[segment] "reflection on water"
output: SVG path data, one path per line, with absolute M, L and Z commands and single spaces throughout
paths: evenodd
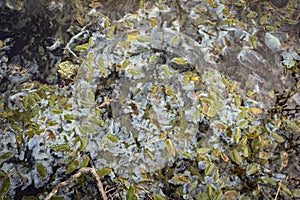
M 170 139 L 173 143 L 177 155 L 185 151 L 190 151 L 189 146 L 196 139 L 198 122 L 204 120 L 204 112 L 198 113 L 200 108 L 204 104 L 201 98 L 207 98 L 210 106 L 210 116 L 214 119 L 212 124 L 233 124 L 239 109 L 228 103 L 234 99 L 224 84 L 224 79 L 237 84 L 231 93 L 237 93 L 247 100 L 246 94 L 249 90 L 253 90 L 254 95 L 249 98 L 244 106 L 249 107 L 258 107 L 266 110 L 272 107 L 276 100 L 274 88 L 278 91 L 293 87 L 294 79 L 289 76 L 283 76 L 283 68 L 280 62 L 279 44 L 276 46 L 272 45 L 277 38 L 269 33 L 258 30 L 254 27 L 231 27 L 221 21 L 225 18 L 219 13 L 223 5 L 215 9 L 206 4 L 188 2 L 178 5 L 180 9 L 174 5 L 166 6 L 159 8 L 153 7 L 149 10 L 132 15 L 128 15 L 117 23 L 130 22 L 130 26 L 113 36 L 112 40 L 103 38 L 88 52 L 94 55 L 92 65 L 96 70 L 100 62 L 102 69 L 94 71 L 95 78 L 106 77 L 115 70 L 120 74 L 114 85 L 114 90 L 110 95 L 113 115 L 104 126 L 98 134 L 92 136 L 92 140 L 87 148 L 91 155 L 97 159 L 99 166 L 119 168 L 126 171 L 126 167 L 141 168 L 152 171 L 160 168 L 173 159 L 172 151 L 166 145 L 166 139 Z M 113 135 L 118 138 L 118 142 L 113 143 L 105 138 L 105 134 Z M 210 137 L 220 138 L 220 130 L 213 128 Z M 204 26 L 196 20 L 205 20 L 200 17 L 205 17 L 208 24 Z M 255 48 L 251 42 L 253 35 L 257 38 Z M 184 73 L 186 64 L 191 67 L 188 73 Z M 284 32 L 279 38 L 285 40 L 287 36 Z M 209 145 L 218 144 L 220 140 L 215 140 Z M 112 69 L 114 65 L 120 66 L 120 69 Z M 206 146 L 207 140 L 200 144 Z M 103 156 L 109 158 L 106 163 Z M 195 10 L 204 9 L 200 13 Z M 199 42 L 197 35 L 202 37 Z M 260 119 L 256 121 L 251 123 L 259 123 Z M 215 18 L 207 18 L 211 15 Z M 93 138 L 104 138 L 99 140 Z M 177 64 L 174 59 L 178 60 Z M 283 47 L 280 51 L 284 51 Z
M 4 151 L 13 152 L 8 158 L 20 161 L 18 168 L 13 167 L 13 162 L 1 163 L 1 170 L 5 173 L 13 172 L 9 194 L 13 196 L 17 187 L 19 191 L 34 187 L 44 187 L 54 176 L 56 181 L 63 179 L 65 167 L 74 161 L 80 162 L 89 155 L 97 169 L 112 168 L 120 175 L 126 177 L 131 176 L 136 183 L 145 179 L 143 174 L 176 166 L 178 175 L 167 181 L 167 184 L 184 185 L 186 200 L 206 191 L 208 185 L 216 191 L 229 188 L 242 189 L 252 176 L 265 184 L 270 180 L 259 177 L 258 172 L 274 174 L 276 181 L 284 181 L 286 175 L 279 173 L 286 158 L 278 152 L 281 144 L 288 145 L 289 129 L 281 129 L 281 123 L 275 115 L 274 120 L 269 118 L 274 106 L 286 104 L 291 108 L 300 104 L 299 95 L 289 92 L 289 102 L 279 102 L 278 96 L 286 91 L 297 90 L 296 80 L 297 72 L 284 74 L 284 66 L 296 70 L 300 59 L 295 49 L 299 42 L 294 32 L 268 31 L 275 19 L 266 14 L 271 9 L 269 1 L 260 1 L 258 9 L 249 2 L 236 2 L 232 5 L 215 1 L 148 1 L 143 4 L 136 1 L 107 1 L 98 8 L 104 15 L 97 15 L 96 31 L 89 35 L 89 42 L 71 50 L 77 57 L 74 62 L 63 62 L 58 66 L 60 77 L 66 79 L 61 88 L 38 84 L 30 86 L 22 83 L 23 90 L 9 97 L 8 106 L 19 119 L 9 132 L 17 137 L 8 137 L 8 133 L 0 136 L 5 141 L 1 146 Z M 149 187 L 145 186 L 150 192 L 159 193 L 161 188 L 158 182 Z M 18 126 L 27 126 L 26 135 L 21 135 Z M 284 0 L 281 5 L 271 1 L 276 7 L 286 6 Z M 185 166 L 184 160 L 191 160 L 190 166 Z M 23 154 L 15 151 L 22 148 L 26 150 Z M 292 121 L 288 121 L 290 127 L 297 127 Z M 253 181 L 254 189 L 260 183 Z M 93 8 L 89 14 L 97 11 Z M 110 16 L 113 20 L 108 19 L 105 15 Z M 34 167 L 29 169 L 27 163 Z M 45 178 L 40 175 L 46 173 Z M 18 174 L 25 174 L 21 178 Z M 298 170 L 292 167 L 293 172 Z

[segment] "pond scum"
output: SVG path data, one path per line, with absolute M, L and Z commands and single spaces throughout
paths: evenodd
M 13 45 L 13 39 L 0 39 L 1 68 L 7 72 L 8 88 L 0 98 L 0 140 L 0 195 L 1 199 L 44 199 L 56 185 L 70 178 L 80 169 L 92 167 L 101 179 L 109 199 L 195 199 L 199 200 L 224 199 L 300 199 L 300 165 L 299 72 L 299 29 L 299 2 L 291 0 L 280 10 L 268 1 L 174 1 L 140 1 L 136 10 L 130 10 L 130 1 L 122 1 L 116 9 L 105 9 L 106 4 L 77 0 L 71 6 L 74 19 L 70 36 L 54 40 L 47 48 L 48 53 L 61 50 L 60 58 L 47 74 L 53 80 L 52 84 L 34 78 L 34 74 L 29 75 L 33 69 L 7 59 L 6 54 Z M 52 199 L 96 199 L 101 198 L 94 175 L 83 174 L 58 191 Z M 45 8 L 62 12 L 69 6 L 63 1 L 49 1 Z M 25 1 L 17 7 L 12 6 L 10 1 L 5 1 L 12 9 L 21 10 Z M 43 73 L 41 62 L 35 65 Z M 1 83 L 6 79 L 1 74 Z M 22 75 L 31 78 L 21 79 Z

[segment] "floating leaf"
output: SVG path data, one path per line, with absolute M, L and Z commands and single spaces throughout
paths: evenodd
M 140 75 L 140 74 L 144 71 L 131 68 L 128 68 L 126 72 L 129 74 L 133 75 L 134 76 Z
M 87 124 L 83 126 L 83 129 L 88 133 L 92 134 L 96 133 L 96 130 L 93 126 L 89 125 L 88 126 Z
M 269 17 L 269 13 L 265 13 L 260 19 L 259 23 L 262 25 L 264 25 L 267 21 Z
M 205 176 L 211 176 L 214 172 L 216 170 L 216 166 L 212 163 L 207 163 L 205 170 L 204 174 L 205 172 Z
M 83 24 L 83 20 L 81 15 L 79 14 L 78 13 L 76 19 L 79 24 L 82 25 Z
M 234 81 L 230 84 L 229 93 L 233 93 L 236 88 L 237 84 L 237 83 L 238 82 Z
M 112 169 L 110 168 L 103 168 L 99 170 L 98 169 L 97 174 L 100 176 L 104 176 L 109 175 L 112 171 Z
M 166 138 L 165 145 L 165 146 L 167 150 L 171 155 L 175 157 L 176 155 L 176 151 L 171 140 L 168 138 L 167 140 Z
M 237 94 L 235 94 L 233 98 L 234 98 L 234 103 L 236 107 L 240 106 L 241 104 L 241 100 L 239 95 Z
M 88 50 L 89 46 L 89 44 L 87 43 L 83 44 L 82 44 L 75 47 L 77 51 L 83 51 Z
M 10 178 L 8 177 L 6 177 L 2 183 L 1 193 L 3 194 L 7 194 L 8 191 L 10 186 Z
M 295 189 L 292 191 L 293 197 L 300 198 L 300 189 Z
M 92 8 L 98 7 L 102 5 L 102 3 L 97 1 L 90 3 L 88 6 Z
M 247 166 L 246 171 L 247 175 L 251 175 L 255 174 L 258 170 L 260 166 L 259 164 L 255 163 L 251 163 L 251 164 Z
M 234 141 L 235 143 L 239 143 L 241 136 L 241 130 L 238 126 L 235 130 L 234 135 Z
M 123 70 L 127 68 L 127 67 L 130 63 L 131 62 L 127 59 L 122 63 L 121 68 L 121 70 Z
M 4 152 L 6 153 L 2 153 L 0 156 L 0 160 L 6 159 L 10 157 L 10 156 L 14 154 L 10 152 Z
M 88 156 L 84 158 L 81 164 L 81 167 L 87 167 L 89 163 L 90 159 Z
M 293 25 L 299 24 L 297 23 L 300 21 L 296 20 L 286 19 L 286 21 L 285 19 L 286 23 Z
M 187 158 L 190 159 L 192 158 L 192 155 L 190 153 L 186 152 L 181 152 L 181 154 L 182 156 Z
M 93 118 L 89 120 L 92 124 L 99 126 L 104 126 L 104 121 L 98 118 Z
M 247 113 L 244 111 L 243 111 L 239 112 L 239 113 L 236 117 L 237 122 L 238 121 L 242 119 L 245 119 L 247 117 Z
M 222 151 L 221 156 L 222 160 L 228 163 L 230 162 L 230 160 L 227 155 L 223 152 Z
M 32 109 L 31 113 L 31 117 L 33 118 L 37 116 L 40 112 L 41 107 L 40 106 L 36 106 Z
M 76 170 L 79 165 L 79 161 L 77 160 L 72 161 L 69 165 L 68 165 L 66 170 L 65 173 L 66 175 L 70 174 Z
M 249 39 L 251 44 L 253 48 L 256 48 L 257 47 L 257 43 L 256 38 L 254 35 L 250 35 Z
M 49 111 L 53 114 L 60 114 L 64 112 L 60 109 L 58 108 L 53 108 Z
M 119 142 L 119 138 L 117 136 L 109 134 L 106 135 L 106 136 L 108 140 L 109 140 L 114 143 L 115 143 Z
M 68 114 L 64 115 L 64 120 L 68 121 L 73 120 L 75 120 L 75 116 L 71 114 Z
M 266 26 L 266 29 L 269 31 L 275 31 L 279 30 L 279 28 L 274 26 L 268 26 L 270 25 Z
M 289 188 L 285 185 L 281 183 L 280 187 L 282 192 L 287 195 L 290 196 L 292 196 L 292 193 Z
M 145 149 L 145 153 L 151 160 L 155 160 L 155 158 L 151 151 L 149 149 Z
M 220 190 L 219 190 L 215 191 L 215 192 L 212 199 L 215 200 L 221 200 L 222 198 L 223 192 Z
M 259 153 L 259 158 L 264 160 L 268 160 L 271 156 L 271 153 L 270 152 L 262 151 L 260 152 Z
M 246 5 L 241 1 L 237 1 L 239 2 L 233 2 L 233 5 L 240 7 L 244 7 Z
M 168 96 L 173 97 L 175 97 L 176 96 L 172 88 L 168 86 L 166 87 L 165 88 L 165 92 Z
M 257 16 L 257 13 L 252 11 L 247 14 L 247 18 L 251 18 L 249 19 L 254 18 Z
M 267 177 L 263 177 L 261 178 L 264 183 L 269 184 L 274 186 L 277 185 L 277 181 L 276 181 L 272 178 Z
M 278 134 L 274 132 L 271 132 L 270 135 L 275 141 L 281 143 L 285 142 L 285 139 L 281 136 Z
M 263 112 L 261 109 L 254 107 L 250 108 L 249 107 L 248 112 L 249 112 L 255 115 L 260 114 Z
M 149 43 L 151 40 L 148 38 L 141 37 L 137 37 L 137 41 L 141 42 L 142 43 Z
M 223 106 L 223 103 L 216 100 L 212 100 L 214 101 L 211 101 L 211 104 L 207 113 L 207 116 L 211 118 L 215 116 L 222 107 L 223 109 L 224 104 Z
M 176 57 L 171 60 L 177 64 L 181 65 L 188 64 L 188 63 L 185 59 L 181 58 L 178 58 Z
M 184 184 L 185 183 L 189 183 L 190 181 L 189 177 L 188 177 L 181 175 L 175 175 L 173 178 L 174 181 L 178 183 Z
M 139 36 L 139 32 L 137 31 L 130 31 L 132 32 L 128 33 L 127 38 L 128 41 L 131 41 L 137 39 Z
M 159 194 L 154 194 L 154 200 L 166 200 L 169 199 Z
M 248 120 L 242 120 L 238 125 L 239 128 L 243 128 L 248 125 Z
M 88 144 L 88 138 L 87 137 L 83 137 L 81 138 L 80 139 L 80 146 L 79 150 L 82 151 L 85 149 Z
M 229 190 L 224 193 L 224 198 L 229 200 L 233 200 L 237 199 L 238 195 L 239 197 L 239 192 L 235 190 Z
M 234 160 L 237 164 L 241 165 L 243 161 L 242 158 L 239 153 L 236 149 L 234 149 L 231 151 L 233 162 Z
M 137 200 L 137 196 L 135 195 L 134 188 L 131 186 L 130 186 L 126 194 L 126 200 Z
M 62 145 L 57 145 L 52 147 L 53 150 L 58 151 L 70 151 L 70 147 L 66 144 L 60 144 Z
M 296 122 L 292 121 L 287 121 L 287 125 L 291 128 L 296 132 L 300 132 L 300 122 L 299 124 L 300 121 L 298 121 L 298 125 Z
M 156 26 L 157 22 L 156 18 L 152 17 L 150 19 L 150 25 L 152 28 Z
M 162 139 L 166 137 L 168 133 L 167 131 L 164 131 L 160 134 L 159 139 Z
M 39 176 L 43 179 L 45 179 L 47 176 L 47 170 L 45 166 L 41 163 L 38 162 L 36 165 L 36 169 L 38 173 Z
M 197 153 L 201 154 L 205 154 L 210 152 L 212 150 L 209 148 L 198 148 L 197 151 Z

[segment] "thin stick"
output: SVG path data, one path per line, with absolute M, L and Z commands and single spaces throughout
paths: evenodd
M 101 194 L 103 200 L 107 200 L 108 198 L 105 191 L 103 187 L 103 185 L 95 169 L 96 168 L 85 167 L 80 169 L 79 169 L 77 173 L 73 175 L 67 180 L 60 183 L 53 188 L 53 190 L 49 193 L 45 199 L 46 200 L 50 200 L 58 191 L 61 188 L 68 185 L 74 181 L 78 178 L 83 174 L 87 174 L 88 173 L 92 174 L 92 176 L 96 179 L 97 183 L 97 185 L 98 189 Z
M 275 197 L 274 200 L 277 200 L 277 198 L 279 194 L 281 186 L 281 180 L 278 184 L 278 189 Z

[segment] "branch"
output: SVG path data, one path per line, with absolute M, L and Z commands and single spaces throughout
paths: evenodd
M 61 188 L 68 185 L 74 181 L 78 178 L 83 174 L 87 174 L 88 173 L 92 174 L 92 175 L 96 180 L 97 181 L 97 185 L 98 189 L 101 194 L 103 200 L 107 200 L 108 198 L 106 195 L 106 193 L 103 187 L 103 185 L 95 169 L 96 168 L 85 167 L 80 169 L 79 169 L 77 173 L 73 175 L 67 180 L 60 183 L 54 187 L 50 193 L 46 196 L 45 200 L 50 200 L 58 191 Z

